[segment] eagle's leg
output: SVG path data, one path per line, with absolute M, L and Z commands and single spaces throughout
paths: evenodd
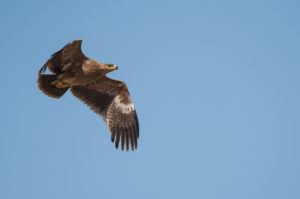
M 62 88 L 58 88 L 56 85 L 57 81 L 57 78 L 55 74 L 39 74 L 38 81 L 38 85 L 41 91 L 47 95 L 51 97 L 58 98 L 60 98 L 68 89 L 68 87 Z M 52 83 L 55 82 L 56 82 L 56 83 Z
M 60 81 L 56 83 L 56 87 L 59 88 L 63 88 L 70 87 L 68 85 L 63 83 L 63 82 Z
M 65 88 L 70 87 L 68 85 L 60 80 L 56 80 L 51 83 L 51 84 L 56 86 L 56 88 Z

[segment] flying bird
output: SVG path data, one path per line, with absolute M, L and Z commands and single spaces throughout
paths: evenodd
M 108 78 L 106 74 L 119 68 L 113 64 L 103 64 L 84 55 L 81 49 L 82 40 L 75 40 L 65 46 L 60 50 L 52 55 L 48 61 L 43 65 L 38 74 L 38 88 L 45 94 L 54 98 L 59 98 L 69 89 L 74 96 L 78 98 L 84 103 L 90 107 L 95 113 L 100 115 L 106 123 L 111 134 L 111 141 L 115 143 L 115 147 L 118 149 L 120 142 L 122 151 L 123 151 L 125 147 L 128 152 L 130 146 L 132 150 L 137 149 L 137 140 L 139 137 L 139 125 L 136 110 L 131 99 L 130 94 L 125 82 Z M 44 74 L 47 68 L 53 74 Z

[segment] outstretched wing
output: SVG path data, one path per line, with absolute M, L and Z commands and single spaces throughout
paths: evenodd
M 121 140 L 121 149 L 124 150 L 125 144 L 127 152 L 130 145 L 132 150 L 132 151 L 137 148 L 137 140 L 139 136 L 139 127 L 138 120 L 135 108 L 133 104 L 127 87 L 125 83 L 121 81 L 114 80 L 107 77 L 103 77 L 103 78 L 94 83 L 90 84 L 86 86 L 77 86 L 71 87 L 72 94 L 78 98 L 86 104 L 96 113 L 102 116 L 108 127 L 111 134 L 111 138 L 112 142 L 115 142 L 115 146 L 117 149 Z
M 39 72 L 40 74 L 44 72 L 48 67 L 48 70 L 54 73 L 57 73 L 71 69 L 75 67 L 81 67 L 82 63 L 88 58 L 83 54 L 81 50 L 81 46 L 82 40 L 76 40 L 74 41 L 69 43 L 60 50 L 53 54 L 50 58 L 43 66 L 40 70 Z

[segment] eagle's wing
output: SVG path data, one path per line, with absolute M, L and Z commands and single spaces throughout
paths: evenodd
M 83 54 L 81 50 L 81 46 L 82 40 L 76 40 L 74 41 L 69 43 L 60 50 L 53 54 L 48 61 L 44 64 L 42 68 L 40 69 L 39 74 L 44 73 L 48 66 L 48 70 L 54 73 L 60 73 L 58 72 L 69 70 L 75 67 L 81 67 L 82 63 L 88 58 Z
M 78 98 L 86 104 L 96 113 L 101 115 L 106 123 L 111 133 L 111 138 L 112 142 L 115 142 L 115 147 L 118 148 L 121 139 L 121 149 L 124 150 L 124 145 L 126 145 L 126 150 L 128 150 L 130 145 L 132 150 L 137 149 L 137 140 L 139 136 L 139 127 L 138 120 L 135 108 L 133 104 L 127 87 L 125 83 L 121 81 L 114 80 L 104 76 L 105 77 L 94 83 L 90 84 L 86 86 L 77 86 L 71 87 L 72 94 Z

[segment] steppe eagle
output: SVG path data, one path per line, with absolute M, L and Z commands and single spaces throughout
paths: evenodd
M 139 137 L 139 125 L 136 111 L 131 99 L 128 89 L 125 83 L 122 81 L 115 80 L 107 77 L 106 74 L 119 68 L 113 64 L 104 64 L 89 58 L 82 53 L 81 48 L 82 40 L 75 40 L 65 46 L 60 50 L 52 55 L 48 61 L 43 65 L 38 74 L 38 86 L 41 91 L 50 97 L 59 98 L 70 88 L 71 93 L 92 109 L 95 113 L 100 115 L 106 123 L 111 134 L 111 141 L 114 142 L 117 149 L 121 141 L 121 149 L 124 150 L 125 145 L 127 152 L 130 145 L 132 150 L 137 149 L 137 140 Z M 47 69 L 54 74 L 44 74 Z

